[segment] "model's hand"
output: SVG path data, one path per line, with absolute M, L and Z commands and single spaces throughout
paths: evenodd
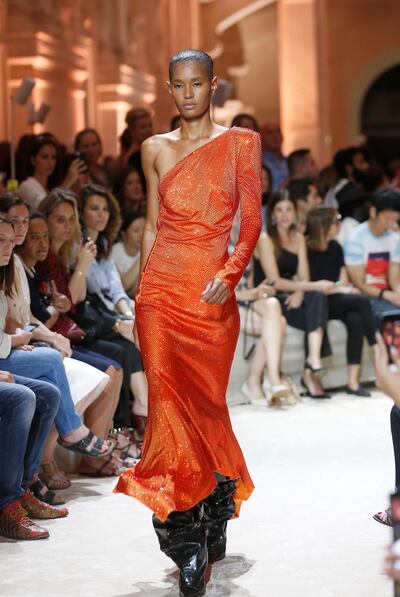
M 0 382 L 13 383 L 15 383 L 15 380 L 12 375 L 8 371 L 4 371 L 0 370 Z
M 288 310 L 293 309 L 297 309 L 301 306 L 303 302 L 304 296 L 303 292 L 299 291 L 297 291 L 288 295 L 288 296 L 285 301 L 285 304 L 288 309 Z
M 223 281 L 218 278 L 213 278 L 207 285 L 205 289 L 202 294 L 201 302 L 204 302 L 210 304 L 224 304 L 228 299 L 230 295 L 230 292 L 227 286 Z

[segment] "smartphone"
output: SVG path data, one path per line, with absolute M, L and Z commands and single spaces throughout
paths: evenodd
M 23 331 L 28 332 L 32 332 L 40 325 L 36 323 L 30 323 L 23 327 Z
M 400 313 L 397 309 L 396 311 L 390 311 L 386 312 L 382 320 L 381 325 L 381 331 L 384 341 L 384 342 L 388 349 L 389 359 L 393 362 L 393 356 L 397 356 L 400 355 Z
M 86 157 L 84 153 L 80 151 L 75 151 L 74 153 L 75 159 L 78 159 L 84 162 L 85 166 L 81 168 L 81 173 L 84 173 L 88 171 L 89 170 L 88 165 L 86 159 Z

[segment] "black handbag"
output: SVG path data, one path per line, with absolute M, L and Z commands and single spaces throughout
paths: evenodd
M 107 308 L 98 295 L 94 294 L 88 293 L 86 299 L 77 305 L 74 317 L 75 322 L 83 329 L 86 335 L 83 344 L 89 345 L 94 341 L 100 338 L 107 339 L 114 331 L 114 327 L 117 320 L 131 319 L 122 315 L 118 315 Z

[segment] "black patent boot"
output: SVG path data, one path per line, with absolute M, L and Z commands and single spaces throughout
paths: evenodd
M 203 514 L 203 504 L 201 503 L 187 511 L 180 512 L 176 511 L 171 513 L 163 523 L 153 515 L 153 525 L 159 541 L 161 551 L 171 558 L 180 569 L 180 579 L 179 584 L 181 597 L 197 597 L 205 594 L 205 574 L 207 566 L 207 528 L 202 524 Z
M 236 508 L 233 496 L 237 482 L 228 479 L 219 483 L 214 491 L 203 501 L 204 507 L 204 521 L 205 525 L 208 530 L 207 546 L 208 554 L 208 562 L 211 564 L 224 559 L 226 552 L 227 532 L 227 522 L 231 519 L 235 512 Z

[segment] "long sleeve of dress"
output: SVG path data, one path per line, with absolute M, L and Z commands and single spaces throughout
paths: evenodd
M 240 231 L 238 241 L 232 254 L 223 267 L 215 276 L 225 282 L 232 293 L 240 280 L 252 255 L 260 235 L 262 223 L 261 206 L 261 144 L 259 134 L 251 131 L 243 132 L 238 139 L 236 169 L 237 191 L 239 195 L 240 221 Z

